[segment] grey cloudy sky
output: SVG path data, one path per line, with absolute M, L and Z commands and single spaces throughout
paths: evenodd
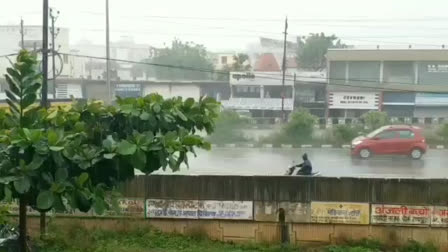
M 283 20 L 286 15 L 290 18 L 289 27 L 290 38 L 297 35 L 306 35 L 312 32 L 324 32 L 338 35 L 347 43 L 361 45 L 374 45 L 378 44 L 404 47 L 408 42 L 423 47 L 448 44 L 448 18 L 446 12 L 448 0 L 429 0 L 425 1 L 409 0 L 378 0 L 374 1 L 358 0 L 314 0 L 310 1 L 296 0 L 259 1 L 253 0 L 228 0 L 224 1 L 202 0 L 163 0 L 158 1 L 138 0 L 110 0 L 111 40 L 117 40 L 122 36 L 132 36 L 136 42 L 159 46 L 170 42 L 174 37 L 203 44 L 211 50 L 220 51 L 229 49 L 244 50 L 250 42 L 254 42 L 261 36 L 282 39 Z M 70 28 L 71 44 L 83 40 L 88 40 L 98 43 L 104 43 L 104 6 L 105 0 L 50 0 L 50 5 L 61 12 L 58 25 Z M 26 24 L 41 25 L 42 0 L 15 0 L 9 2 L 0 9 L 0 25 L 18 24 L 21 16 Z

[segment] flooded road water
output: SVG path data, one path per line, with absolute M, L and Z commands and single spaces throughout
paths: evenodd
M 183 167 L 180 171 L 174 174 L 207 175 L 259 175 L 263 176 L 278 175 L 283 175 L 287 167 L 291 166 L 293 162 L 297 163 L 301 161 L 301 155 L 306 152 L 312 162 L 314 171 L 320 171 L 323 176 L 348 177 L 376 177 L 425 178 L 448 178 L 448 150 L 429 150 L 427 154 L 420 160 L 412 160 L 407 157 L 399 156 L 390 157 L 388 156 L 374 157 L 368 160 L 352 159 L 349 154 L 350 150 L 346 149 L 327 149 L 323 148 L 315 149 L 278 149 L 248 148 L 215 148 L 211 151 L 198 151 L 198 155 L 195 159 L 192 155 L 189 160 L 190 168 Z M 167 172 L 156 172 L 156 174 L 164 173 L 173 174 L 168 168 Z

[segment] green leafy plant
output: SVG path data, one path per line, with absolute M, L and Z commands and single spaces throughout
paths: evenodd
M 361 118 L 363 119 L 365 124 L 369 129 L 369 130 L 373 130 L 386 125 L 389 123 L 389 119 L 387 113 L 385 112 L 376 111 L 373 111 L 363 114 Z
M 289 121 L 282 130 L 282 134 L 283 134 L 289 139 L 294 142 L 302 142 L 310 140 L 312 137 L 312 135 L 317 119 L 314 115 L 310 114 L 308 110 L 302 108 L 293 112 L 290 117 Z
M 30 206 L 42 212 L 52 210 L 65 211 L 69 208 L 86 212 L 93 208 L 99 215 L 109 208 L 106 198 L 108 193 L 120 182 L 135 177 L 134 168 L 148 174 L 156 170 L 169 167 L 176 172 L 183 163 L 188 165 L 187 152 L 195 153 L 194 147 L 210 149 L 210 144 L 197 134 L 202 130 L 212 134 L 219 109 L 219 104 L 211 98 L 202 98 L 197 102 L 192 99 L 183 100 L 179 97 L 165 100 L 160 96 L 155 94 L 139 98 L 118 99 L 117 106 L 104 106 L 103 102 L 75 103 L 70 107 L 46 109 L 38 106 L 37 99 L 41 84 L 41 77 L 37 70 L 36 57 L 25 51 L 21 51 L 13 68 L 8 68 L 6 78 L 9 88 L 6 92 L 9 110 L 1 114 L 0 145 L 0 199 L 7 198 L 19 199 L 20 211 L 20 229 L 21 245 L 25 252 L 26 222 L 26 207 Z
M 357 125 L 337 125 L 337 126 L 333 128 L 332 132 L 335 140 L 337 144 L 343 144 L 350 143 L 354 138 L 358 136 L 361 131 L 362 133 L 362 127 L 361 127 Z
M 246 140 L 242 133 L 242 129 L 248 125 L 248 120 L 242 117 L 237 113 L 233 111 L 227 110 L 223 110 L 219 115 L 216 121 L 216 127 L 214 133 L 208 138 L 210 142 L 219 144 L 224 143 L 234 143 L 244 141 Z

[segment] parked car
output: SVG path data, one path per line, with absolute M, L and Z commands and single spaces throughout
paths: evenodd
M 353 156 L 357 156 L 366 159 L 374 155 L 407 155 L 414 159 L 420 159 L 426 152 L 428 147 L 425 139 L 422 134 L 422 130 L 418 127 L 405 125 L 390 125 L 388 126 L 384 126 L 364 136 L 357 137 L 352 141 L 351 148 L 351 152 Z

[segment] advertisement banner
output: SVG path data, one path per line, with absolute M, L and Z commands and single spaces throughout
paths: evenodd
M 439 227 L 444 226 L 444 227 L 448 226 L 448 207 L 444 206 L 434 206 L 433 208 L 431 222 L 431 226 L 434 226 Z
M 365 225 L 369 224 L 369 203 L 357 203 L 335 202 L 311 202 L 311 222 L 316 223 L 329 223 L 352 224 L 360 224 Z
M 380 93 L 372 92 L 330 92 L 328 99 L 328 105 L 330 109 L 364 109 L 375 110 L 379 109 L 380 103 Z
M 230 72 L 230 81 L 229 79 L 231 85 L 245 85 L 252 86 L 250 85 L 265 86 L 282 86 L 282 72 L 275 73 L 257 72 Z M 295 81 L 291 78 L 285 78 L 285 86 L 293 86 Z
M 376 204 L 372 204 L 371 209 L 372 224 L 386 224 L 409 225 L 429 225 L 430 223 L 432 208 L 428 206 L 420 206 L 398 205 L 390 205 Z
M 205 201 L 199 201 L 199 205 L 198 214 L 199 219 L 222 219 L 245 220 L 253 220 L 253 205 L 252 201 L 211 201 L 213 200 L 208 201 L 204 200 Z
M 146 218 L 169 218 L 192 219 L 198 219 L 198 210 L 199 200 L 175 200 L 153 199 L 146 199 Z

